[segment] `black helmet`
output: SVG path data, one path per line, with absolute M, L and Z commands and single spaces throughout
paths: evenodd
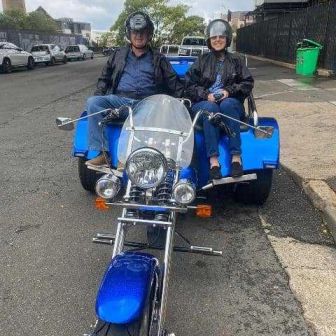
M 210 38 L 216 36 L 225 36 L 227 40 L 226 47 L 226 48 L 230 46 L 232 41 L 232 29 L 229 23 L 226 21 L 222 19 L 218 19 L 211 21 L 208 25 L 205 32 L 208 48 L 211 49 Z
M 149 16 L 145 13 L 141 11 L 137 11 L 129 15 L 125 23 L 125 31 L 127 39 L 130 40 L 130 35 L 131 31 L 140 31 L 147 30 L 147 31 L 149 35 L 149 41 L 152 38 L 154 30 L 154 25 Z

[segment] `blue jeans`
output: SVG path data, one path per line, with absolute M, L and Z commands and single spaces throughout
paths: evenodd
M 94 113 L 105 109 L 112 108 L 118 108 L 124 105 L 128 105 L 134 107 L 138 102 L 138 100 L 122 97 L 116 95 L 110 94 L 112 95 L 100 96 L 94 96 L 90 97 L 87 101 L 86 110 L 89 116 Z M 92 116 L 88 118 L 89 137 L 88 142 L 89 150 L 100 151 L 108 149 L 104 147 L 107 141 L 102 141 L 102 136 L 107 137 L 105 133 L 102 135 L 102 130 L 98 123 L 107 115 L 107 113 L 103 113 Z M 128 114 L 126 109 L 120 117 L 120 120 L 126 120 Z
M 201 109 L 216 113 L 219 112 L 223 114 L 234 118 L 240 120 L 244 115 L 244 108 L 241 102 L 234 98 L 227 98 L 218 103 L 214 103 L 207 101 L 202 101 L 197 103 L 192 106 L 192 110 L 193 116 Z M 204 114 L 200 118 L 203 125 L 203 129 L 205 141 L 206 150 L 208 158 L 215 156 L 219 156 L 219 151 L 218 147 L 220 136 L 220 130 L 216 127 L 211 124 Z M 241 154 L 240 124 L 238 122 L 225 118 L 223 118 L 228 128 L 235 134 L 233 137 L 229 137 L 229 151 L 231 155 Z

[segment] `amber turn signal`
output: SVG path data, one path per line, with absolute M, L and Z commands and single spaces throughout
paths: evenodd
M 212 216 L 212 206 L 210 205 L 197 205 L 196 210 L 196 215 L 199 217 L 204 218 L 208 218 Z
M 109 208 L 106 204 L 106 200 L 100 197 L 97 197 L 95 200 L 95 205 L 96 209 L 103 211 L 105 211 L 109 209 Z

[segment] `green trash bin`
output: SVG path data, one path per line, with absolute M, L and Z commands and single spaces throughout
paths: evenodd
M 316 72 L 318 60 L 319 55 L 320 51 L 323 47 L 318 43 L 308 39 L 303 39 L 303 41 L 297 44 L 296 65 L 296 73 L 300 75 L 308 76 L 312 76 Z

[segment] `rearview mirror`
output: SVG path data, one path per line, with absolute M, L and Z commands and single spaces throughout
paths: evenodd
M 256 138 L 272 138 L 274 131 L 274 127 L 270 126 L 259 126 L 254 130 L 254 134 Z
M 56 125 L 57 125 L 59 129 L 63 130 L 70 131 L 74 129 L 74 124 L 71 118 L 61 117 L 60 117 L 56 119 Z

